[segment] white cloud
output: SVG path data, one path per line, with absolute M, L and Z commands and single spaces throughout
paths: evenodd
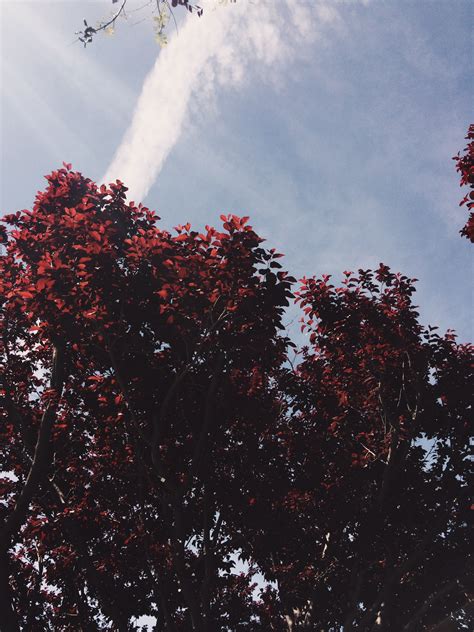
M 241 1 L 235 4 L 207 4 L 205 14 L 200 20 L 190 14 L 169 44 L 159 55 L 153 68 L 146 78 L 134 112 L 132 122 L 103 178 L 104 183 L 120 178 L 129 186 L 129 199 L 141 200 L 146 196 L 174 145 L 178 140 L 194 103 L 198 103 L 201 109 L 213 107 L 215 90 L 219 86 L 236 87 L 244 80 L 248 74 L 256 72 L 266 81 L 277 82 L 287 62 L 293 60 L 315 36 L 317 23 L 323 23 L 326 27 L 337 22 L 340 16 L 334 7 L 326 3 L 302 6 L 291 0 L 270 3 Z

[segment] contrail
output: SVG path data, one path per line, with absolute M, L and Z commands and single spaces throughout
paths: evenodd
M 129 199 L 140 201 L 144 199 L 154 182 L 171 150 L 179 138 L 188 113 L 193 95 L 204 101 L 209 100 L 218 85 L 236 85 L 243 80 L 247 71 L 264 70 L 267 75 L 275 75 L 285 62 L 293 58 L 299 47 L 315 37 L 314 21 L 318 19 L 320 23 L 336 22 L 339 14 L 325 3 L 301 4 L 292 0 L 273 2 L 252 3 L 241 0 L 235 4 L 208 4 L 202 19 L 191 13 L 185 20 L 179 31 L 161 52 L 145 80 L 133 114 L 132 121 L 101 181 L 109 182 L 119 178 L 129 187 Z

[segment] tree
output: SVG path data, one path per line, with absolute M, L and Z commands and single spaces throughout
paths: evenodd
M 226 512 L 241 513 L 249 492 L 241 487 L 236 472 L 259 457 L 258 446 L 276 412 L 271 375 L 284 358 L 287 340 L 277 334 L 290 285 L 285 273 L 275 270 L 277 254 L 260 247 L 261 240 L 246 224 L 246 218 L 223 217 L 224 233 L 208 227 L 202 234 L 180 225 L 175 237 L 157 227 L 155 214 L 143 207 L 125 203 L 125 187 L 120 183 L 100 187 L 65 167 L 51 174 L 47 191 L 38 195 L 33 209 L 5 218 L 14 229 L 7 236 L 6 254 L 2 256 L 2 468 L 15 475 L 3 479 L 1 548 L 3 585 L 11 574 L 14 590 L 1 593 L 5 629 L 107 629 L 128 630 L 131 617 L 146 613 L 158 615 L 158 630 L 205 630 L 233 616 L 237 624 L 252 607 L 248 576 L 244 581 L 226 573 L 231 566 L 228 557 L 236 547 Z
M 303 310 L 308 343 L 291 362 L 292 343 L 284 333 L 283 318 L 294 281 L 281 267 L 279 253 L 265 247 L 244 218 L 222 216 L 222 232 L 207 226 L 202 233 L 177 225 L 174 235 L 158 227 L 158 217 L 146 207 L 126 202 L 126 188 L 121 182 L 99 187 L 66 165 L 48 176 L 48 187 L 37 196 L 33 209 L 5 216 L 1 234 L 4 245 L 0 266 L 2 502 L 0 506 L 0 613 L 1 630 L 134 630 L 134 619 L 144 613 L 157 617 L 156 630 L 171 632 L 338 630 L 426 630 L 457 612 L 462 615 L 472 589 L 465 561 L 468 539 L 467 456 L 472 385 L 472 346 L 457 344 L 452 331 L 443 336 L 421 326 L 412 302 L 413 280 L 391 272 L 387 266 L 346 274 L 342 287 L 335 288 L 328 277 L 304 279 L 295 296 Z M 238 558 L 248 563 L 240 574 L 232 572 Z M 260 578 L 260 595 L 255 598 L 257 572 Z
M 332 286 L 329 277 L 305 279 L 297 297 L 305 313 L 303 326 L 309 333 L 309 346 L 303 349 L 301 363 L 294 369 L 285 369 L 288 414 L 281 420 L 279 435 L 282 465 L 279 484 L 270 495 L 262 490 L 261 501 L 273 513 L 270 524 L 279 525 L 255 540 L 249 552 L 276 585 L 268 590 L 263 603 L 283 614 L 287 622 L 273 629 L 423 631 L 463 606 L 472 593 L 472 567 L 465 563 L 470 506 L 468 482 L 470 421 L 472 417 L 470 394 L 473 388 L 472 345 L 457 345 L 452 331 L 440 338 L 435 328 L 422 328 L 412 301 L 413 281 L 382 266 L 377 271 L 359 270 L 358 274 L 347 272 L 340 288 Z
M 465 237 L 474 243 L 474 211 L 472 210 L 474 207 L 474 124 L 469 127 L 466 139 L 470 141 L 464 149 L 464 154 L 459 153 L 452 159 L 456 161 L 456 169 L 461 175 L 460 186 L 469 185 L 471 191 L 460 201 L 460 206 L 466 205 L 470 213 L 467 222 L 460 231 L 461 235 Z

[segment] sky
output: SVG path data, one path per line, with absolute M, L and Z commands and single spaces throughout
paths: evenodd
M 176 9 L 177 30 L 171 21 L 167 27 L 168 45 L 162 48 L 155 41 L 150 9 L 145 0 L 129 0 L 128 20 L 118 20 L 114 35 L 99 34 L 85 49 L 74 34 L 87 18 L 90 25 L 112 13 L 112 0 L 86 1 L 0 0 L 1 40 L 1 116 L 0 213 L 31 208 L 36 192 L 45 186 L 44 176 L 66 162 L 97 182 L 121 179 L 130 189 L 130 198 L 158 211 L 165 229 L 190 221 L 195 228 L 219 224 L 220 213 L 250 215 L 252 224 L 268 245 L 285 254 L 284 264 L 294 277 L 330 274 L 339 282 L 343 271 L 377 267 L 380 262 L 418 280 L 416 300 L 424 323 L 457 330 L 460 342 L 473 341 L 472 245 L 457 232 L 466 221 L 466 210 L 457 206 L 462 195 L 451 157 L 464 147 L 467 128 L 473 117 L 472 66 L 472 3 L 467 0 L 326 0 L 239 0 L 235 3 L 207 0 L 202 18 Z M 287 323 L 296 320 L 296 310 L 289 310 Z

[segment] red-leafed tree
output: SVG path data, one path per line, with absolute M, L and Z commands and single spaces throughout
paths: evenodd
M 1 610 L 6 630 L 130 629 L 132 617 L 149 613 L 158 616 L 158 630 L 212 630 L 226 622 L 243 626 L 254 608 L 248 581 L 229 574 L 229 555 L 238 547 L 226 512 L 239 515 L 246 507 L 251 490 L 241 486 L 240 473 L 260 458 L 259 447 L 278 409 L 271 375 L 284 359 L 287 341 L 278 334 L 290 284 L 276 260 L 278 254 L 261 248 L 261 240 L 246 223 L 246 218 L 224 217 L 223 233 L 208 227 L 201 234 L 179 225 L 175 237 L 157 227 L 156 216 L 148 209 L 125 203 L 125 188 L 121 183 L 100 188 L 80 175 L 63 168 L 48 177 L 48 189 L 38 195 L 33 210 L 5 217 L 11 229 L 1 261 L 2 387 L 1 446 L 3 477 L 1 514 L 2 594 Z
M 412 302 L 413 282 L 383 266 L 374 272 L 347 273 L 341 288 L 332 287 L 329 278 L 305 279 L 296 297 L 304 311 L 308 345 L 299 352 L 300 362 L 291 364 L 282 319 L 294 279 L 281 269 L 278 252 L 266 249 L 245 218 L 222 216 L 222 232 L 208 227 L 201 233 L 179 225 L 173 234 L 159 228 L 155 213 L 127 201 L 122 183 L 99 187 L 66 165 L 48 177 L 48 188 L 37 196 L 33 209 L 4 217 L 0 263 L 1 388 L 0 626 L 2 630 L 133 630 L 140 615 L 154 615 L 158 632 L 258 632 L 307 630 L 422 631 L 456 613 L 461 616 L 472 591 L 465 559 L 468 542 L 467 454 L 472 388 L 472 348 L 421 326 Z M 239 575 L 234 568 L 239 557 L 248 563 Z
M 465 148 L 463 154 L 459 153 L 452 159 L 456 161 L 456 170 L 461 174 L 460 182 L 460 186 L 469 186 L 471 190 L 460 202 L 460 206 L 466 205 L 469 211 L 469 216 L 467 222 L 460 231 L 461 235 L 474 242 L 474 152 L 474 123 L 469 128 L 466 138 L 469 142 Z
M 473 350 L 470 345 L 458 345 L 451 331 L 441 338 L 433 328 L 421 328 L 412 299 L 414 280 L 391 272 L 386 265 L 375 271 L 346 272 L 340 288 L 331 284 L 329 277 L 305 279 L 297 297 L 305 313 L 303 328 L 309 333 L 309 345 L 302 350 L 302 360 L 294 369 L 283 371 L 288 410 L 278 429 L 281 468 L 279 485 L 270 491 L 262 490 L 261 502 L 272 516 L 270 530 L 264 531 L 250 544 L 249 553 L 274 583 L 263 598 L 263 608 L 275 630 L 411 631 L 426 630 L 452 613 L 461 610 L 472 597 L 472 566 L 464 560 L 469 543 L 469 438 L 472 430 Z

